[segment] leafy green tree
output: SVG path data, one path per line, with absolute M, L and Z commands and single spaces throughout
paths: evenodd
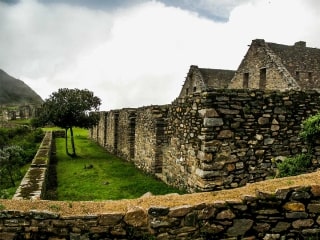
M 20 167 L 23 161 L 22 155 L 23 157 L 24 152 L 22 148 L 18 146 L 9 146 L 7 147 L 2 148 L 4 149 L 0 149 L 0 179 L 2 179 L 1 184 L 3 184 L 4 179 L 9 179 L 10 181 L 11 186 L 15 186 L 15 179 L 20 177 L 21 173 L 20 172 Z
M 39 118 L 35 122 L 44 124 L 51 123 L 66 130 L 65 133 L 66 153 L 71 156 L 75 157 L 76 153 L 73 134 L 73 127 L 89 128 L 94 125 L 98 123 L 98 118 L 97 114 L 93 114 L 90 112 L 99 110 L 100 104 L 101 106 L 101 101 L 99 97 L 94 96 L 93 92 L 86 89 L 82 90 L 78 89 L 74 89 L 62 88 L 57 91 L 52 93 L 49 97 L 43 104 L 41 112 Z M 72 149 L 72 153 L 69 153 L 68 148 L 68 130 L 70 130 L 70 134 Z

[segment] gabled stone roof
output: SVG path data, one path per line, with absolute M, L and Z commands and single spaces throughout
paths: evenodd
M 309 73 L 316 75 L 315 73 L 319 74 L 320 70 L 320 49 L 314 48 L 306 47 L 306 42 L 300 41 L 291 46 L 287 45 L 280 44 L 268 42 L 266 42 L 266 46 L 275 54 L 280 58 L 282 64 L 295 80 L 299 86 L 303 89 L 307 89 L 320 88 L 320 79 L 316 78 L 308 79 L 308 81 L 305 79 L 299 79 L 297 76 L 297 72 L 302 72 Z
M 202 76 L 204 83 L 206 87 L 219 88 L 227 88 L 228 85 L 233 77 L 235 73 L 235 71 L 231 70 L 218 69 L 200 68 L 198 68 Z

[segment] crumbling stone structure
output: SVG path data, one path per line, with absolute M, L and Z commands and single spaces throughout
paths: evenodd
M 298 138 L 302 121 L 319 111 L 319 93 L 315 90 L 319 88 L 320 80 L 320 49 L 308 48 L 304 42 L 299 42 L 292 46 L 266 42 L 261 39 L 255 39 L 252 43 L 237 71 L 200 68 L 196 66 L 191 66 L 179 96 L 171 105 L 145 107 L 130 110 L 130 117 L 127 109 L 115 110 L 103 114 L 108 120 L 104 125 L 102 119 L 95 129 L 96 134 L 91 134 L 103 147 L 134 163 L 145 171 L 156 175 L 168 184 L 191 191 L 207 191 L 238 187 L 251 182 L 260 181 L 275 175 L 275 162 L 296 154 L 307 151 L 307 146 Z M 319 159 L 315 156 L 313 169 L 318 166 Z M 107 138 L 106 145 L 100 140 Z
M 176 99 L 171 105 L 145 107 L 134 109 L 122 109 L 103 113 L 105 120 L 101 121 L 91 132 L 91 137 L 108 150 L 132 162 L 137 166 L 147 172 L 155 175 L 168 184 L 193 191 L 208 191 L 239 187 L 249 183 L 263 180 L 275 176 L 276 168 L 275 162 L 300 153 L 307 151 L 307 147 L 299 137 L 302 121 L 318 112 L 320 108 L 320 96 L 318 92 L 314 91 L 305 92 L 301 91 L 291 91 L 283 92 L 279 91 L 213 89 Z M 318 167 L 320 159 L 317 152 L 314 157 L 313 169 Z M 105 145 L 104 139 L 110 139 Z

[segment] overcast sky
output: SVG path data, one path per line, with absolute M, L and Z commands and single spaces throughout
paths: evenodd
M 101 110 L 117 109 L 122 108 L 171 103 L 178 95 L 190 65 L 197 65 L 204 68 L 231 69 L 236 70 L 253 39 L 262 38 L 267 41 L 291 45 L 300 40 L 307 42 L 307 46 L 320 48 L 320 1 L 316 0 L 0 0 L 0 68 L 13 76 L 22 80 L 32 88 L 45 100 L 51 93 L 61 88 L 72 88 L 89 89 L 102 99 Z

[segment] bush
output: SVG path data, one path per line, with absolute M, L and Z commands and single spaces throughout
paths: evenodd
M 311 167 L 312 161 L 312 156 L 309 154 L 302 154 L 292 157 L 290 157 L 286 158 L 283 162 L 277 164 L 278 171 L 278 176 L 280 177 L 293 176 L 301 174 L 307 171 L 307 169 Z
M 300 135 L 303 139 L 307 141 L 311 148 L 312 147 L 317 139 L 319 139 L 320 135 L 320 113 L 317 113 L 317 114 L 308 118 L 304 121 L 302 123 L 302 129 L 300 133 Z

